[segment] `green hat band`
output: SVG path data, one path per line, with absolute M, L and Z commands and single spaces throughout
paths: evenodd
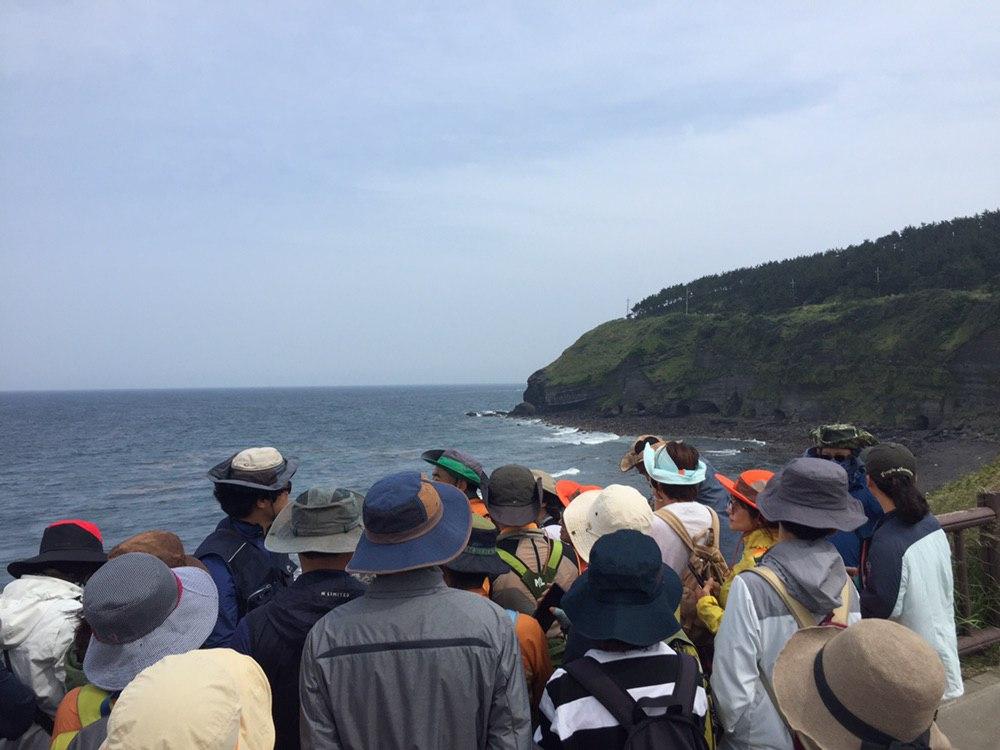
M 460 476 L 476 486 L 480 485 L 480 477 L 470 468 L 456 460 L 445 456 L 441 456 L 435 461 L 438 465 Z

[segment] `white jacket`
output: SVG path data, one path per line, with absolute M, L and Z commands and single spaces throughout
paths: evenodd
M 0 596 L 0 647 L 7 652 L 13 672 L 27 686 L 33 690 L 43 710 L 53 717 L 65 693 L 65 665 L 67 652 L 72 645 L 80 617 L 83 589 L 76 584 L 48 576 L 25 575 L 7 584 Z M 0 750 L 26 750 L 37 747 L 48 748 L 49 738 L 39 727 L 33 726 L 19 741 L 0 740 Z
M 724 750 L 793 750 L 792 740 L 759 678 L 758 663 L 770 682 L 775 661 L 783 647 L 798 628 L 797 622 L 773 588 L 763 579 L 751 573 L 736 575 L 730 589 L 724 615 L 716 638 L 711 683 L 718 711 L 726 732 L 720 747 Z M 840 597 L 847 579 L 842 559 L 834 546 L 824 539 L 814 542 L 791 540 L 777 543 L 763 557 L 760 564 L 771 569 L 781 578 L 790 594 L 816 616 L 817 624 L 841 604 Z M 848 625 L 860 620 L 858 593 L 851 585 Z

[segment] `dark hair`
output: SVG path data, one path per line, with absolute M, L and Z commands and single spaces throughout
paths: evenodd
M 252 513 L 257 501 L 261 499 L 267 500 L 273 504 L 282 493 L 290 490 L 290 484 L 286 489 L 276 490 L 268 490 L 224 483 L 215 483 L 214 488 L 214 495 L 225 513 L 230 517 L 238 520 L 244 518 Z
M 96 572 L 100 565 L 95 563 L 62 561 L 58 561 L 50 564 L 45 567 L 41 575 L 62 579 L 80 586 L 84 586 L 92 575 Z
M 560 521 L 564 507 L 559 497 L 547 491 L 543 491 L 543 508 L 548 515 L 558 523 Z
M 753 523 L 755 524 L 756 528 L 770 530 L 776 534 L 779 524 L 778 522 L 773 522 L 767 519 L 759 510 L 737 500 L 733 502 L 740 503 L 747 510 Z
M 304 551 L 297 553 L 299 557 L 303 559 L 319 561 L 324 560 L 332 560 L 337 558 L 341 558 L 346 555 L 350 557 L 353 553 L 349 552 L 343 553 L 332 553 L 322 552 Z
M 914 524 L 924 518 L 930 511 L 928 503 L 916 485 L 914 477 L 898 472 L 883 476 L 871 476 L 873 482 L 879 489 L 891 498 L 895 505 L 895 510 L 898 517 L 907 524 Z
M 679 441 L 668 441 L 665 450 L 679 469 L 690 470 L 697 469 L 700 458 L 699 452 L 694 447 Z M 673 485 L 661 483 L 651 479 L 651 483 L 663 494 L 667 496 L 672 500 L 679 502 L 693 501 L 697 498 L 701 483 L 693 485 Z
M 807 541 L 815 541 L 830 535 L 836 530 L 825 528 L 816 528 L 786 521 L 780 521 L 779 525 L 787 531 L 797 538 Z
M 86 619 L 81 616 L 77 627 L 74 634 L 74 644 L 73 642 L 74 655 L 79 665 L 83 664 L 92 633 L 92 629 Z
M 479 573 L 461 572 L 446 567 L 448 575 L 448 581 L 450 586 L 456 588 L 466 590 L 477 589 L 483 586 L 483 582 L 487 577 L 485 573 Z
M 636 645 L 615 639 L 595 641 L 591 647 L 604 651 L 617 652 L 624 652 L 634 650 L 640 647 Z

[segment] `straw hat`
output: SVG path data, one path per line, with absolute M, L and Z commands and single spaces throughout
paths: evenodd
M 952 747 L 933 722 L 946 685 L 944 668 L 936 652 L 919 636 L 904 626 L 888 620 L 866 619 L 846 629 L 827 627 L 806 628 L 793 635 L 778 657 L 773 674 L 773 688 L 781 711 L 791 728 L 818 747 L 840 750 L 868 747 L 883 747 L 947 749 Z

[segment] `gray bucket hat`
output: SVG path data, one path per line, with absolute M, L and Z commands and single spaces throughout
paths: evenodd
M 93 632 L 83 663 L 83 670 L 88 680 L 96 686 L 111 692 L 121 691 L 143 670 L 169 655 L 184 653 L 201 647 L 212 631 L 218 616 L 218 591 L 210 575 L 202 569 L 189 567 L 169 568 L 164 562 L 146 552 L 130 552 L 110 560 L 90 578 L 84 590 L 82 603 L 83 615 Z
M 785 521 L 817 529 L 834 529 L 844 531 L 852 531 L 864 524 L 867 519 L 860 502 L 849 494 L 847 472 L 834 462 L 810 457 L 800 457 L 789 462 L 771 479 L 757 497 L 757 506 L 764 517 L 773 522 Z
M 300 494 L 281 511 L 273 523 L 265 540 L 265 547 L 272 552 L 289 553 L 313 552 L 324 553 L 354 553 L 363 532 L 362 515 L 364 497 L 359 493 L 346 489 L 313 488 Z

